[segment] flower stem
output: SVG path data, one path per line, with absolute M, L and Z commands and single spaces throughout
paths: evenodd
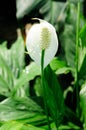
M 79 37 L 79 29 L 80 15 L 80 0 L 77 5 L 78 12 L 77 17 L 76 31 L 76 67 L 75 80 L 76 93 L 76 97 L 77 109 L 77 116 L 79 116 L 79 109 L 80 111 L 79 106 L 79 90 L 78 77 L 78 51 Z
M 44 58 L 45 50 L 42 50 L 41 59 L 41 78 L 42 76 L 41 80 L 42 84 L 43 94 L 44 103 L 45 111 L 47 118 L 48 126 L 48 130 L 51 130 L 49 119 L 47 106 L 47 102 L 46 93 L 44 81 Z

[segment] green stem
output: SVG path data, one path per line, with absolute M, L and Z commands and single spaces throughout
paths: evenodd
M 79 1 L 77 5 L 78 11 L 77 19 L 76 30 L 76 69 L 75 82 L 76 92 L 76 96 L 77 100 L 76 98 L 77 102 L 76 100 L 77 106 L 77 114 L 79 117 L 79 109 L 80 111 L 79 106 L 79 90 L 78 77 L 78 51 L 79 37 L 79 30 L 80 16 L 80 3 Z
M 45 87 L 46 87 L 44 83 L 44 58 L 45 50 L 42 50 L 41 61 L 41 73 L 42 79 L 41 78 L 42 82 L 43 95 L 44 103 L 45 111 L 47 118 L 48 125 L 48 129 L 51 130 L 49 119 L 48 113 L 47 104 L 46 92 Z

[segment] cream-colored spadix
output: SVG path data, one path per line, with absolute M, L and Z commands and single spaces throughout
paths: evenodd
M 32 26 L 28 32 L 26 38 L 26 47 L 31 58 L 40 66 L 41 64 L 41 58 L 42 50 L 45 50 L 44 61 L 44 67 L 46 67 L 48 65 L 55 55 L 57 51 L 58 47 L 58 42 L 57 35 L 55 29 L 52 25 L 45 21 L 40 19 L 37 19 L 41 22 L 39 23 L 37 23 L 33 25 Z

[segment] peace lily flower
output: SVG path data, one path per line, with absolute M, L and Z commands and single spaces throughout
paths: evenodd
M 49 23 L 48 22 L 41 19 L 33 18 L 39 20 L 39 23 L 37 23 L 33 24 L 29 31 L 27 32 L 26 41 L 26 47 L 31 58 L 40 66 L 41 66 L 41 60 L 42 50 L 45 50 L 44 59 L 44 67 L 46 67 L 48 65 L 55 55 L 57 51 L 58 47 L 58 41 L 56 32 L 54 27 Z

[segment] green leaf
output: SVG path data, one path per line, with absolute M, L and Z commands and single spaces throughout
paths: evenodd
M 80 103 L 82 111 L 82 116 L 83 122 L 84 126 L 83 124 L 84 128 L 84 130 L 86 129 L 86 83 L 84 84 L 83 85 L 80 91 Z
M 6 111 L 1 111 L 0 114 L 1 114 L 0 117 L 1 121 L 6 121 L 17 120 L 22 122 L 33 123 L 33 125 L 35 121 L 37 125 L 38 123 L 39 125 L 39 121 L 41 120 L 44 120 L 45 118 L 46 117 L 42 114 L 36 112 L 28 111 L 20 111 L 22 110 L 18 111 L 20 110 L 15 110 L 11 108 L 10 109 L 12 110 L 8 110 L 8 108 L 6 109 L 6 106 L 4 106 L 6 110 Z
M 50 112 L 51 115 L 57 126 L 58 126 L 61 121 L 62 121 L 64 110 L 64 103 L 63 94 L 60 86 L 56 76 L 54 72 L 53 72 L 49 66 L 46 68 L 45 68 L 44 72 L 45 78 L 45 82 L 44 80 L 45 86 L 46 91 L 45 89 L 46 94 L 45 92 L 46 96 L 47 104 L 49 108 Z
M 73 68 L 75 67 L 75 29 L 72 25 L 66 24 L 63 32 L 61 35 L 61 41 L 63 50 L 64 48 L 64 53 L 63 57 L 66 59 L 67 65 Z
M 66 66 L 66 63 L 58 58 L 57 57 L 53 58 L 53 59 L 50 63 L 50 65 L 51 69 L 55 71 L 59 69 L 60 68 L 62 68 Z
M 15 77 L 18 78 L 20 77 L 21 70 L 24 68 L 25 63 L 24 58 L 25 58 L 24 55 L 25 47 L 24 46 L 24 42 L 22 38 L 23 37 L 18 37 L 18 38 L 14 44 L 12 46 L 10 50 L 10 62 L 9 66 L 11 69 Z
M 80 128 L 79 127 L 75 125 L 70 122 L 68 122 L 68 125 L 62 125 L 57 129 L 60 130 L 80 130 Z
M 79 50 L 79 61 L 78 65 L 79 63 L 79 69 L 78 67 L 79 71 L 79 78 L 84 78 L 85 75 L 86 77 L 86 68 L 85 70 L 86 66 L 86 25 L 85 25 L 80 32 L 79 37 L 80 37 Z
M 14 82 L 14 76 L 12 72 L 4 58 L 0 55 L 0 74 L 5 84 L 6 82 L 7 86 L 5 87 L 8 87 L 8 90 L 12 90 L 12 89 Z
M 4 79 L 4 77 L 0 76 L 0 94 L 7 96 L 9 96 L 10 92 L 9 94 L 9 85 Z
M 18 37 L 18 38 L 14 44 L 13 43 L 10 49 L 7 48 L 6 44 L 3 45 L 2 43 L 0 46 L 0 54 L 5 62 L 7 63 L 7 65 L 11 70 L 15 77 L 18 77 L 22 68 L 24 67 L 24 52 L 25 48 L 24 47 L 24 42 L 22 38 L 23 37 Z
M 33 111 L 38 112 L 43 112 L 42 108 L 35 102 L 31 99 L 28 97 L 16 97 L 14 98 L 8 98 L 3 101 L 2 101 L 0 105 L 2 104 L 10 107 L 16 110 L 30 111 L 35 112 Z M 34 107 L 35 105 L 35 109 Z
M 80 32 L 79 36 L 81 39 L 82 44 L 82 48 L 86 47 L 86 25 L 84 25 Z
M 16 85 L 16 77 L 17 79 L 20 75 L 20 73 L 24 66 L 24 45 L 23 41 L 21 37 L 19 37 L 15 43 L 14 43 L 10 49 L 7 49 L 6 44 L 2 43 L 4 44 L 0 45 L 0 76 L 1 74 L 0 79 L 0 87 L 2 87 L 1 91 L 0 92 L 3 95 L 8 96 L 11 92 L 13 89 L 15 83 Z M 5 89 L 6 87 L 6 91 Z M 20 50 L 22 51 L 19 51 Z
M 2 126 L 1 125 L 0 130 L 44 130 L 44 129 L 33 126 L 33 125 L 21 123 L 17 121 L 10 121 L 8 122 L 4 122 Z
M 79 74 L 79 79 L 81 79 L 85 77 L 86 77 L 86 54 L 85 56 L 82 63 L 81 67 L 79 71 L 79 73 L 78 76 Z
M 20 78 L 16 81 L 15 88 L 13 90 L 13 94 L 16 93 L 19 88 L 23 86 L 23 85 L 31 80 L 33 80 L 36 76 L 40 75 L 40 68 L 33 62 L 23 70 Z
M 7 122 L 3 124 L 0 128 L 0 130 L 21 130 L 21 129 L 23 125 L 24 124 L 14 121 L 10 121 L 12 122 Z
M 56 74 L 62 74 L 67 73 L 71 71 L 74 72 L 74 69 L 70 67 L 67 66 L 66 63 L 58 58 L 54 58 L 51 62 L 50 65 L 51 69 L 55 71 Z
M 31 99 L 26 97 L 25 98 L 17 97 L 15 98 L 8 98 L 1 102 L 0 105 L 0 120 L 3 121 L 7 121 L 16 120 L 23 123 L 30 123 L 36 125 L 40 125 L 44 123 L 46 124 L 47 123 L 46 118 L 46 117 L 43 113 L 43 111 L 41 107 L 35 102 Z

